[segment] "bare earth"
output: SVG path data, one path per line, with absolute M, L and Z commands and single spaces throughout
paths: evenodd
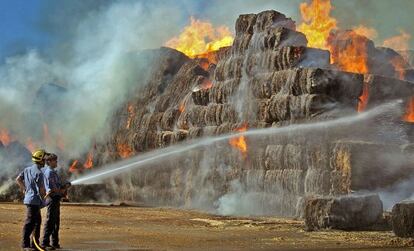
M 406 250 L 413 246 L 413 240 L 394 237 L 393 232 L 353 232 L 335 231 L 305 232 L 303 222 L 294 220 L 268 217 L 226 217 L 212 215 L 195 211 L 161 208 L 63 204 L 61 210 L 61 245 L 67 250 L 335 250 Z M 25 205 L 9 203 L 0 203 L 0 250 L 19 250 L 21 230 L 25 214 Z M 43 219 L 46 210 L 42 210 Z

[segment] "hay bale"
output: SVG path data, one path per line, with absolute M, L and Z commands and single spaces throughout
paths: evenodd
M 304 208 L 305 228 L 309 231 L 328 228 L 346 230 L 365 230 L 372 226 L 380 220 L 383 212 L 383 205 L 378 195 L 362 195 L 358 196 L 350 195 L 351 196 L 333 197 L 311 197 L 305 199 Z
M 400 237 L 414 237 L 414 201 L 410 200 L 406 201 L 404 201 L 400 202 L 393 206 L 392 211 L 392 229 L 395 234 L 396 235 Z
M 191 93 L 193 101 L 195 105 L 200 105 L 205 106 L 210 102 L 209 97 L 210 93 L 210 89 L 202 89 L 194 91 Z

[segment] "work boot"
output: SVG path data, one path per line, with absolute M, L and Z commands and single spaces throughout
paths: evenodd
M 61 247 L 58 243 L 57 245 L 52 245 L 52 247 L 54 247 L 56 249 L 61 249 Z

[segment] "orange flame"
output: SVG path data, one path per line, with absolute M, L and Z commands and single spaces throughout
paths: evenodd
M 118 144 L 117 146 L 118 154 L 123 158 L 127 158 L 131 156 L 133 151 L 132 150 L 127 144 Z
M 369 85 L 366 83 L 364 83 L 363 86 L 363 91 L 360 97 L 359 96 L 358 109 L 357 107 L 358 112 L 362 112 L 365 111 L 368 103 L 369 95 Z
M 87 159 L 85 163 L 84 162 L 84 167 L 87 169 L 91 169 L 93 166 L 93 157 L 92 152 L 89 152 L 87 156 Z
M 185 111 L 185 105 L 183 101 L 179 106 L 179 110 L 181 114 L 182 113 Z
M 77 160 L 73 161 L 73 162 L 69 169 L 69 172 L 73 173 L 77 171 L 77 168 L 78 160 Z
M 57 137 L 56 140 L 56 144 L 58 148 L 62 151 L 64 150 L 64 144 L 65 146 L 64 142 L 63 135 L 62 131 L 58 131 Z
M 208 60 L 202 59 L 199 64 L 200 66 L 203 70 L 208 71 L 208 69 L 210 65 L 211 60 Z
M 216 28 L 208 21 L 204 21 L 198 20 L 191 16 L 190 20 L 190 24 L 184 28 L 183 32 L 177 37 L 175 37 L 166 42 L 166 46 L 170 47 L 182 52 L 191 58 L 195 58 L 200 55 L 208 53 L 208 52 L 217 51 L 219 48 L 232 45 L 234 39 L 229 29 L 225 26 L 220 26 Z
M 134 107 L 130 104 L 129 104 L 127 109 L 128 113 L 128 117 L 126 125 L 126 129 L 129 129 L 131 125 L 132 120 L 135 115 L 135 111 Z
M 302 17 L 304 21 L 303 23 L 299 25 L 298 30 L 299 31 L 305 34 L 308 40 L 308 46 L 316 48 L 325 49 L 329 49 L 326 42 L 328 38 L 331 31 L 337 27 L 337 23 L 336 19 L 330 16 L 330 13 L 332 8 L 330 0 L 313 0 L 311 4 L 305 3 L 300 3 L 300 9 Z
M 30 152 L 34 152 L 36 148 L 37 148 L 32 139 L 33 138 L 28 138 L 26 142 L 26 147 Z
M 353 27 L 352 30 L 357 34 L 361 36 L 364 36 L 372 40 L 378 37 L 378 33 L 375 28 L 365 26 L 363 25 L 358 25 L 360 26 Z
M 0 141 L 1 141 L 3 145 L 7 146 L 12 140 L 8 130 L 6 129 L 0 129 Z
M 353 31 L 346 31 L 333 34 L 329 35 L 328 42 L 331 54 L 331 63 L 332 63 L 338 66 L 338 68 L 344 71 L 363 74 L 368 73 L 368 62 L 367 45 L 369 40 L 365 37 L 359 35 Z
M 200 89 L 210 89 L 213 85 L 212 81 L 211 81 L 208 79 L 204 79 L 200 87 L 202 88 Z
M 396 77 L 402 80 L 404 80 L 406 75 L 406 69 L 405 71 L 406 63 L 402 57 L 396 56 L 398 57 L 395 57 L 390 61 L 394 68 L 396 73 Z
M 235 137 L 230 139 L 229 142 L 229 144 L 233 147 L 237 149 L 242 153 L 244 157 L 246 157 L 247 149 L 247 144 L 244 136 L 238 136 L 240 137 Z M 240 132 L 245 132 L 247 129 L 247 124 L 244 124 L 242 127 L 235 129 L 235 131 Z
M 414 121 L 414 97 L 411 97 L 408 103 L 407 102 L 406 112 L 403 117 L 403 119 L 404 121 L 413 123 Z

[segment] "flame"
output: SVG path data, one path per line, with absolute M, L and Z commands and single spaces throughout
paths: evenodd
M 175 37 L 166 42 L 166 46 L 170 47 L 182 52 L 191 58 L 195 58 L 201 55 L 205 55 L 210 52 L 219 50 L 219 48 L 232 45 L 234 39 L 228 27 L 224 26 L 220 26 L 215 29 L 209 21 L 203 21 L 190 17 L 190 24 L 184 28 L 183 32 L 177 37 Z
M 414 122 L 414 97 L 411 97 L 408 103 L 407 102 L 406 112 L 403 117 L 403 120 L 407 122 Z
M 358 108 L 357 107 L 358 112 L 362 112 L 365 111 L 368 103 L 369 95 L 369 85 L 366 83 L 364 83 L 363 86 L 363 90 L 361 96 L 359 97 Z
M 308 46 L 316 48 L 324 49 L 328 49 L 327 40 L 331 31 L 337 27 L 337 23 L 336 19 L 330 16 L 330 13 L 332 8 L 330 0 L 313 0 L 311 4 L 305 3 L 300 3 L 300 9 L 302 17 L 304 21 L 303 23 L 299 25 L 298 30 L 299 31 L 305 34 L 308 40 Z
M 358 25 L 360 26 L 353 27 L 352 30 L 357 34 L 361 36 L 364 36 L 372 40 L 378 37 L 378 33 L 375 28 L 365 26 L 363 25 Z
M 45 122 L 43 125 L 43 142 L 46 143 L 50 142 L 51 140 L 51 136 L 50 138 L 48 126 Z
M 6 129 L 0 129 L 0 141 L 1 141 L 3 145 L 7 146 L 12 140 L 11 136 L 10 135 L 8 130 Z
M 229 144 L 233 147 L 239 150 L 243 155 L 245 158 L 247 151 L 247 144 L 244 136 L 241 136 L 232 138 L 229 140 Z M 245 132 L 247 129 L 247 124 L 244 124 L 242 127 L 235 129 L 235 131 L 240 132 Z
M 403 59 L 402 57 L 396 56 L 390 61 L 394 68 L 396 73 L 396 77 L 402 80 L 405 80 L 406 70 L 405 72 L 406 64 L 407 64 Z
M 203 70 L 208 71 L 209 65 L 210 67 L 210 62 L 212 62 L 209 58 L 208 60 L 204 59 L 201 59 L 199 63 L 200 66 Z
M 128 117 L 126 125 L 126 129 L 129 129 L 131 125 L 132 120 L 135 115 L 135 110 L 133 106 L 131 105 L 133 104 L 129 104 L 127 109 L 128 113 Z
M 37 148 L 32 139 L 33 138 L 28 138 L 26 142 L 26 147 L 30 152 L 34 152 L 36 148 Z
M 64 150 L 64 139 L 62 131 L 58 131 L 56 140 L 56 144 L 58 148 L 62 151 Z
M 87 156 L 87 159 L 85 163 L 84 162 L 84 167 L 87 169 L 91 169 L 93 166 L 93 156 L 92 152 L 89 152 Z
M 77 168 L 78 160 L 74 160 L 72 164 L 69 169 L 69 172 L 73 173 L 77 171 Z
M 133 152 L 131 148 L 126 144 L 118 144 L 117 147 L 118 154 L 123 158 L 127 158 L 132 155 L 132 151 Z
M 179 110 L 181 114 L 182 113 L 185 111 L 185 105 L 183 101 L 179 106 Z
M 353 31 L 348 31 L 340 32 L 331 34 L 328 39 L 328 43 L 331 54 L 331 63 L 336 65 L 340 69 L 344 71 L 364 74 L 368 72 L 368 62 L 367 45 L 369 40 L 365 37 L 359 35 Z
M 202 89 L 210 89 L 213 85 L 212 81 L 208 79 L 204 79 L 200 87 Z

